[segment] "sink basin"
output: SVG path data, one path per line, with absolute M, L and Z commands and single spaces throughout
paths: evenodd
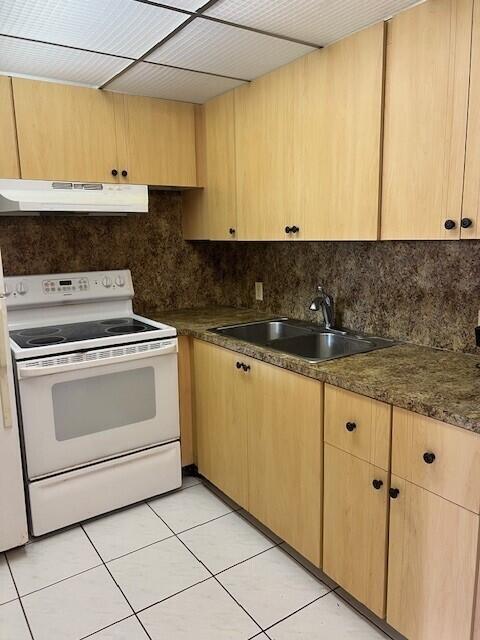
M 248 323 L 211 329 L 210 331 L 255 344 L 259 346 L 266 347 L 299 357 L 313 363 L 371 351 L 382 348 L 393 346 L 394 342 L 386 339 L 355 334 L 347 331 L 329 330 L 314 324 L 286 318 Z
M 271 346 L 291 354 L 313 361 L 318 361 L 341 357 L 357 353 L 366 352 L 375 348 L 374 344 L 368 340 L 360 339 L 332 333 L 323 333 L 311 332 L 307 335 L 299 336 L 280 340 L 274 345 Z
M 214 332 L 261 345 L 265 345 L 275 340 L 292 338 L 311 334 L 311 329 L 301 327 L 291 324 L 284 320 L 274 320 L 272 321 L 260 322 L 217 328 Z

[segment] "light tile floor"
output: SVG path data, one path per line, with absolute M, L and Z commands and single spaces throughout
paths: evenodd
M 344 600 L 308 563 L 302 561 L 280 540 L 229 501 L 224 500 L 198 479 L 186 478 L 180 490 L 36 541 L 0 556 L 0 640 L 191 640 L 351 640 L 381 640 L 389 637 Z

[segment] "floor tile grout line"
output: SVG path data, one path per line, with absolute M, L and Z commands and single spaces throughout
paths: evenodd
M 6 552 L 4 555 L 9 572 L 15 589 L 17 593 L 19 603 L 23 613 L 27 626 L 29 632 L 32 640 L 35 640 L 26 612 L 21 598 L 19 592 L 8 558 Z
M 334 591 L 336 596 L 340 598 L 343 602 L 356 612 L 360 616 L 371 624 L 390 640 L 394 640 L 393 637 L 384 630 L 374 621 L 368 617 L 368 616 L 353 605 L 337 590 L 342 588 L 339 585 Z
M 205 578 L 196 582 L 195 583 L 177 591 L 146 606 L 139 609 L 136 613 L 137 616 L 142 613 L 180 594 L 185 592 L 192 588 L 197 586 L 212 579 L 210 575 Z
M 80 636 L 82 637 L 78 640 L 86 640 L 94 635 L 112 627 L 120 623 L 130 619 L 136 617 L 134 613 L 123 618 L 97 630 L 84 636 Z
M 112 557 L 114 558 L 104 559 L 102 557 L 102 561 L 106 563 L 110 563 L 128 556 L 139 551 L 146 549 L 159 543 L 170 539 L 176 535 L 174 533 L 163 538 L 161 538 L 150 543 L 137 548 L 118 556 Z
M 174 536 L 175 535 L 180 535 L 187 532 L 224 517 L 236 512 L 231 511 L 229 512 L 215 517 L 211 519 L 188 528 L 178 532 L 174 532 L 169 525 L 168 525 Z M 148 505 L 161 520 L 166 523 L 159 514 L 155 511 L 151 505 Z
M 34 594 L 59 584 L 66 581 L 70 579 L 81 575 L 99 567 L 103 565 L 101 561 L 100 563 L 73 574 L 65 577 L 43 586 L 28 592 L 19 596 L 21 598 L 26 598 Z
M 273 628 L 288 619 L 315 603 L 329 595 L 332 591 L 328 591 L 328 592 L 321 595 L 304 605 L 303 605 L 293 612 L 285 616 L 274 623 L 266 627 L 263 631 L 266 633 Z
M 284 541 L 279 545 L 281 550 L 285 553 L 291 558 L 301 567 L 306 571 L 313 577 L 327 588 L 329 592 L 334 591 L 339 587 L 331 587 L 314 573 L 314 571 L 303 564 L 291 553 L 284 547 L 281 546 L 284 544 L 289 544 Z
M 241 560 L 230 566 L 226 567 L 226 568 L 212 574 L 216 577 L 226 572 L 233 568 L 237 567 L 253 559 L 258 557 L 271 550 L 276 548 L 280 545 L 272 544 L 272 546 L 257 553 L 245 559 Z
M 149 640 L 153 640 L 152 639 L 149 633 L 148 633 L 140 619 L 138 617 L 134 609 L 134 608 L 130 602 L 114 577 L 106 563 L 104 561 L 96 547 L 86 531 L 85 530 L 82 523 L 81 526 L 85 534 L 94 548 L 97 554 L 100 558 L 103 565 L 109 574 L 112 580 L 117 587 L 135 616 L 149 639 Z

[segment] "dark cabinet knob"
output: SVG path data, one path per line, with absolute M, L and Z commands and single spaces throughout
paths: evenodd
M 393 488 L 393 487 L 389 489 L 389 494 L 390 498 L 395 499 L 397 498 L 400 492 L 398 488 Z
M 241 369 L 242 367 L 242 363 L 238 361 L 236 363 L 236 367 L 237 369 Z
M 118 175 L 118 171 L 116 169 L 112 169 L 111 172 L 112 176 L 116 176 Z
M 455 220 L 447 219 L 444 224 L 445 229 L 450 230 L 454 229 L 456 226 Z
M 383 481 L 378 479 L 374 479 L 372 482 L 374 489 L 379 490 L 380 490 L 383 485 Z
M 126 170 L 122 170 L 121 174 L 123 177 L 127 177 L 128 173 L 128 171 Z
M 299 228 L 299 227 L 294 225 L 294 226 L 291 227 L 291 232 L 295 234 L 296 233 L 298 233 L 300 229 Z
M 230 229 L 229 227 L 229 233 L 230 235 L 234 235 L 235 233 L 235 229 L 231 227 Z
M 347 422 L 345 426 L 346 426 L 347 431 L 352 432 L 356 430 L 357 426 L 355 422 Z
M 434 453 L 432 452 L 425 452 L 423 455 L 423 459 L 426 464 L 431 464 L 435 461 L 436 457 Z
M 285 233 L 289 234 L 292 230 L 292 227 L 288 226 L 286 226 L 285 229 Z
M 464 228 L 469 228 L 471 225 L 472 227 L 473 222 L 470 218 L 462 218 L 461 223 L 461 227 Z
M 248 371 L 251 369 L 250 365 L 247 365 L 243 363 L 242 364 L 243 371 L 247 372 Z

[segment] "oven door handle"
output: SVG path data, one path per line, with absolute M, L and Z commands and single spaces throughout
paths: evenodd
M 161 356 L 178 352 L 177 341 L 173 340 L 150 350 L 111 356 L 95 359 L 88 359 L 80 361 L 74 361 L 56 365 L 46 365 L 41 362 L 35 363 L 27 363 L 18 367 L 17 371 L 19 379 L 32 378 L 42 376 L 53 375 L 97 367 L 118 364 Z M 88 356 L 96 351 L 91 351 L 84 354 Z

